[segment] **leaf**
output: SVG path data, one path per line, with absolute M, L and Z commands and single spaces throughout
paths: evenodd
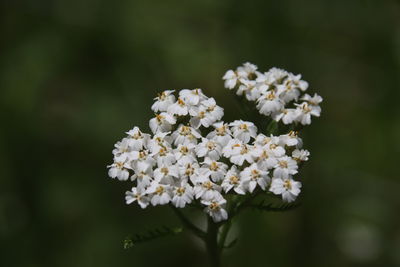
M 232 248 L 237 242 L 238 240 L 238 238 L 235 238 L 235 239 L 230 242 L 230 243 L 223 247 L 226 249 Z
M 276 212 L 281 212 L 290 211 L 295 209 L 301 205 L 300 203 L 285 203 L 278 206 L 274 206 L 272 203 L 268 204 L 265 204 L 265 199 L 258 204 L 250 205 L 250 207 L 257 209 L 261 211 Z
M 183 231 L 182 227 L 171 227 L 163 226 L 163 227 L 150 230 L 143 234 L 136 234 L 135 233 L 133 237 L 128 237 L 123 241 L 123 245 L 124 249 L 128 249 L 133 247 L 135 245 L 145 242 L 154 240 L 162 237 L 171 236 L 179 234 Z
M 268 125 L 266 130 L 268 135 L 271 134 L 275 134 L 273 135 L 277 134 L 278 128 L 278 122 L 277 122 L 274 120 L 272 120 Z

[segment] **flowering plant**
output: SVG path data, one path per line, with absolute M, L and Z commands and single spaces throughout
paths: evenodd
M 109 167 L 109 177 L 134 182 L 131 190 L 126 192 L 126 204 L 136 202 L 141 208 L 170 204 L 186 228 L 205 241 L 213 266 L 218 266 L 221 251 L 226 247 L 226 240 L 231 223 L 231 219 L 246 207 L 255 207 L 266 210 L 275 208 L 270 205 L 255 205 L 253 202 L 256 197 L 270 195 L 279 195 L 284 202 L 294 202 L 301 191 L 301 182 L 294 179 L 302 163 L 308 160 L 310 153 L 302 147 L 302 141 L 297 132 L 302 126 L 310 124 L 312 116 L 319 116 L 321 111 L 319 104 L 322 100 L 321 96 L 305 94 L 309 84 L 302 80 L 300 75 L 295 75 L 281 69 L 273 68 L 264 73 L 259 72 L 254 64 L 246 63 L 234 70 L 229 70 L 223 77 L 226 89 L 236 89 L 236 94 L 256 103 L 256 108 L 261 115 L 267 116 L 268 127 L 259 130 L 255 122 L 239 120 L 227 123 L 222 120 L 224 113 L 222 107 L 218 106 L 214 98 L 207 97 L 200 89 L 184 89 L 175 94 L 175 90 L 168 90 L 159 94 L 151 108 L 155 113 L 155 117 L 148 122 L 153 135 L 142 132 L 137 126 L 127 132 L 127 136 L 115 144 L 114 161 Z M 208 226 L 206 230 L 201 229 L 190 221 L 180 209 L 187 207 L 203 210 L 208 216 Z M 280 122 L 287 132 L 274 135 Z M 290 209 L 289 204 L 274 209 Z

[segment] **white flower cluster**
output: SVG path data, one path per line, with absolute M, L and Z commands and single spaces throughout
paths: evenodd
M 215 100 L 204 95 L 201 89 L 187 90 L 180 90 L 178 98 L 174 95 L 174 91 L 164 91 L 156 97 L 151 109 L 157 114 L 148 122 L 153 135 L 143 133 L 137 126 L 127 132 L 127 136 L 115 144 L 114 161 L 109 167 L 109 176 L 123 181 L 130 180 L 135 183 L 131 191 L 126 192 L 126 204 L 137 202 L 143 209 L 150 205 L 164 205 L 170 203 L 180 209 L 191 203 L 196 202 L 204 207 L 204 211 L 212 217 L 215 223 L 229 218 L 225 208 L 229 194 L 245 195 L 265 191 L 282 196 L 283 200 L 289 202 L 294 201 L 300 192 L 301 184 L 292 178 L 298 171 L 299 162 L 308 161 L 309 151 L 302 149 L 302 142 L 295 132 L 277 136 L 267 136 L 257 132 L 256 126 L 251 122 L 239 120 L 229 123 L 221 121 L 224 114 L 222 108 L 217 105 Z
M 321 109 L 319 105 L 322 101 L 322 97 L 316 94 L 312 97 L 304 92 L 308 89 L 308 83 L 301 79 L 301 75 L 295 75 L 282 69 L 276 68 L 271 68 L 268 72 L 262 73 L 258 71 L 256 65 L 250 63 L 246 63 L 237 68 L 236 71 L 228 70 L 223 77 L 225 81 L 225 87 L 229 89 L 237 89 L 237 95 L 244 95 L 248 101 L 256 101 L 256 106 L 260 113 L 267 116 L 271 116 L 276 121 L 281 121 L 285 124 L 300 123 L 303 125 L 311 124 L 311 116 L 320 117 Z

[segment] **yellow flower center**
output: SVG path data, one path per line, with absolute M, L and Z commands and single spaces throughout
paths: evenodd
M 288 135 L 289 136 L 295 138 L 293 137 L 297 137 L 298 133 L 297 131 L 290 131 Z
M 194 169 L 189 163 L 189 165 L 186 169 L 185 173 L 188 177 L 189 176 L 193 175 L 194 171 Z
M 191 134 L 191 130 L 189 126 L 182 126 L 180 130 L 180 134 L 185 136 Z
M 215 111 L 214 110 L 216 106 L 214 105 L 210 106 L 207 108 L 208 113 L 209 112 Z
M 220 208 L 219 204 L 216 202 L 212 202 L 209 206 L 210 209 L 214 211 L 218 211 Z
M 251 173 L 252 179 L 256 179 L 260 178 L 260 174 L 258 170 L 252 170 Z
M 240 179 L 236 176 L 234 175 L 229 178 L 230 182 L 230 184 L 234 184 L 234 185 L 238 184 L 239 180 Z
M 164 99 L 165 101 L 166 96 L 167 96 L 165 92 L 160 93 L 158 94 L 158 98 L 163 101 Z
M 180 98 L 178 98 L 177 102 L 180 106 L 184 106 L 185 104 L 185 102 Z
M 221 127 L 220 127 L 216 129 L 217 135 L 223 136 L 224 135 L 225 135 L 226 128 L 227 127 L 223 126 Z
M 118 169 L 122 169 L 124 167 L 124 163 L 122 162 L 116 162 L 116 166 Z
M 262 142 L 264 144 L 262 145 L 266 145 L 269 141 L 270 143 L 271 138 L 269 137 L 265 137 Z
M 263 151 L 259 158 L 261 159 L 265 159 L 269 158 L 268 152 L 265 150 L 263 150 Z
M 164 193 L 164 191 L 165 191 L 163 186 L 158 186 L 156 189 L 155 193 L 159 195 L 162 195 L 160 194 Z
M 165 117 L 159 114 L 156 114 L 156 119 L 158 123 L 162 122 L 162 121 L 164 118 Z
M 209 181 L 206 182 L 201 185 L 208 190 L 211 190 L 213 188 L 213 184 Z
M 139 153 L 139 157 L 140 159 L 144 159 L 147 155 L 148 154 L 144 151 L 140 151 Z
M 163 169 L 162 167 L 160 171 L 166 176 L 167 174 L 168 176 L 169 170 L 169 169 L 165 167 L 163 167 Z
M 216 146 L 214 142 L 210 141 L 208 142 L 207 142 L 206 146 L 208 149 L 209 150 L 214 150 Z
M 275 99 L 275 95 L 274 91 L 271 91 L 264 97 L 268 100 L 274 100 Z
M 286 179 L 288 180 L 285 180 L 283 186 L 285 189 L 290 190 L 292 189 L 292 185 L 290 180 Z
M 288 165 L 287 161 L 279 161 L 279 166 L 282 168 L 287 168 L 288 166 Z
M 181 196 L 185 193 L 185 188 L 183 187 L 179 187 L 178 189 L 177 187 L 176 193 Z
M 311 112 L 311 110 L 308 105 L 309 104 L 305 103 L 302 105 L 302 109 L 303 109 L 305 113 L 307 113 Z
M 182 154 L 186 155 L 189 151 L 190 150 L 186 147 L 188 146 L 181 146 L 180 151 Z
M 246 145 L 243 145 L 242 148 L 241 152 L 240 152 L 242 155 L 248 153 L 248 149 Z
M 239 129 L 244 130 L 248 130 L 248 125 L 246 124 L 241 124 L 239 127 Z
M 214 171 L 218 170 L 218 166 L 216 162 L 215 161 L 211 163 L 209 169 L 210 167 L 210 170 Z

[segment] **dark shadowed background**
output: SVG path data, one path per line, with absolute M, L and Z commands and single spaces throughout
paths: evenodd
M 305 147 L 311 151 L 311 158 L 299 175 L 304 185 L 300 209 L 283 214 L 244 212 L 237 221 L 233 234 L 239 237 L 239 244 L 224 255 L 225 266 L 317 266 L 400 266 L 400 183 L 399 179 L 400 125 L 400 3 L 394 0 L 270 1 L 203 0 L 199 1 L 67 0 L 1 0 L 0 5 L 0 172 L 0 266 L 83 266 L 205 266 L 206 258 L 200 244 L 187 233 L 135 246 L 127 251 L 123 249 L 122 242 L 127 235 L 143 232 L 157 226 L 181 226 L 169 208 L 141 209 L 135 205 L 127 206 L 124 202 L 124 192 L 131 186 L 108 178 L 106 165 L 111 163 L 113 144 L 124 136 L 124 132 L 136 125 L 148 131 L 147 122 L 153 114 L 150 109 L 153 97 L 161 90 L 200 87 L 224 107 L 227 121 L 237 118 L 233 97 L 223 86 L 221 78 L 225 71 L 247 61 L 253 62 L 265 71 L 274 66 L 301 74 L 310 84 L 310 92 L 316 92 L 324 97 L 322 117 L 302 132 Z

